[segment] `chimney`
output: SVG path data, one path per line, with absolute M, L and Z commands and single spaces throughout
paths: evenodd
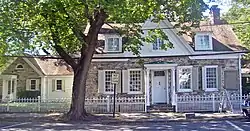
M 216 25 L 217 24 L 221 24 L 222 22 L 220 19 L 220 8 L 218 8 L 218 5 L 212 5 L 210 9 L 210 13 L 209 11 L 210 16 L 210 20 L 211 24 Z

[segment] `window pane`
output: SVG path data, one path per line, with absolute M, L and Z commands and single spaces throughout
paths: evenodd
M 62 80 L 57 80 L 56 82 L 57 86 L 57 90 L 62 90 Z
M 108 38 L 108 44 L 107 42 L 108 47 L 108 51 L 119 51 L 119 38 Z
M 154 76 L 165 76 L 165 72 L 163 71 L 154 71 Z
M 179 72 L 179 81 L 180 89 L 191 89 L 191 68 L 187 68 L 185 69 L 180 69 Z
M 30 86 L 32 90 L 35 90 L 36 88 L 36 80 L 31 80 L 31 85 Z
M 11 92 L 11 81 L 9 79 L 8 84 L 8 94 L 12 93 Z
M 12 94 L 14 92 L 15 86 L 15 80 L 12 80 Z
M 105 71 L 105 92 L 113 92 L 114 90 L 114 88 L 115 84 L 112 84 L 111 81 L 112 73 L 115 73 L 115 71 Z
M 159 38 L 157 38 L 153 44 L 153 50 L 160 50 L 162 45 L 163 45 L 163 40 Z
M 198 48 L 199 49 L 204 49 L 205 50 L 210 48 L 209 37 L 209 35 L 198 35 L 197 37 L 197 41 L 196 45 Z
M 217 88 L 217 87 L 216 84 L 217 86 L 217 81 L 216 77 L 217 73 L 215 72 L 217 72 L 217 68 L 206 68 L 206 82 L 207 88 Z
M 132 91 L 141 91 L 141 71 L 130 71 L 129 74 L 129 85 L 130 89 L 129 87 L 130 91 L 134 92 Z

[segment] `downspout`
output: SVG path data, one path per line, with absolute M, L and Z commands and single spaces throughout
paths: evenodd
M 241 68 L 241 55 L 243 54 L 239 54 L 239 58 L 238 56 L 239 60 L 238 59 L 239 64 L 238 62 L 239 68 L 238 66 L 239 70 L 239 75 L 240 89 L 240 105 L 242 103 L 242 81 Z M 242 110 L 241 106 L 240 106 L 240 110 Z

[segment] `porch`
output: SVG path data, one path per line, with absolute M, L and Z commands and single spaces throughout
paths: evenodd
M 1 98 L 0 99 L 4 100 L 7 99 L 16 99 L 17 87 L 17 76 L 15 75 L 0 75 L 0 80 L 2 87 L 1 85 L 0 91 L 1 89 L 0 93 L 2 94 L 0 94 Z
M 176 70 L 177 64 L 173 63 L 147 63 L 143 66 L 145 66 L 144 75 L 145 85 L 146 105 L 146 106 L 159 105 L 157 104 L 172 105 L 176 105 L 176 97 L 175 93 L 176 89 L 176 81 L 175 83 L 176 75 Z

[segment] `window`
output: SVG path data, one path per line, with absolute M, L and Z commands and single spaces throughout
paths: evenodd
M 112 73 L 115 73 L 115 71 L 105 71 L 105 92 L 108 93 L 112 93 L 114 90 L 114 86 L 117 86 L 115 84 L 111 83 L 112 77 Z
M 30 89 L 32 90 L 36 90 L 36 83 L 37 85 L 36 80 L 31 80 L 30 83 Z
M 11 94 L 11 82 L 12 81 L 8 80 L 8 94 Z
M 178 72 L 177 70 L 178 80 L 178 91 L 181 92 L 187 92 L 192 91 L 191 84 L 192 86 L 192 67 L 179 67 Z
M 122 50 L 122 46 L 121 37 L 107 37 L 105 42 L 106 46 L 105 44 L 105 50 L 108 52 L 121 52 Z
M 62 80 L 56 80 L 56 90 L 62 90 Z
M 16 66 L 16 69 L 20 69 L 19 70 L 24 68 L 23 65 L 19 64 Z
M 154 76 L 165 76 L 165 72 L 163 71 L 154 71 Z
M 15 87 L 15 80 L 12 80 L 12 91 L 10 92 L 14 93 Z
M 212 39 L 210 35 L 208 34 L 198 34 L 197 36 L 196 34 L 195 45 L 195 50 L 212 50 Z
M 204 69 L 204 87 L 206 91 L 216 91 L 218 86 L 217 75 L 217 66 L 205 66 Z
M 157 38 L 153 44 L 153 50 L 161 50 L 161 48 L 164 42 L 162 39 L 158 38 Z
M 142 91 L 141 88 L 142 90 L 141 85 L 142 87 L 141 82 L 141 70 L 130 70 L 129 73 L 129 91 L 132 92 L 136 92 L 140 93 Z

